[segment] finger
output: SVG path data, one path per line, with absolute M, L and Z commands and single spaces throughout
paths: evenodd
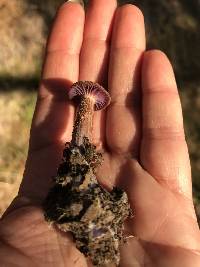
M 126 5 L 119 8 L 116 13 L 112 38 L 109 73 L 109 89 L 111 96 L 111 104 L 108 109 L 107 114 L 107 143 L 111 151 L 117 153 L 126 153 L 137 154 L 138 148 L 138 140 L 140 132 L 140 67 L 141 59 L 145 46 L 145 33 L 143 16 L 140 10 L 134 5 Z
M 143 131 L 141 151 L 141 163 L 145 169 L 161 183 L 176 191 L 180 191 L 191 197 L 191 182 L 188 152 L 184 134 L 182 113 L 180 100 L 173 71 L 170 63 L 166 56 L 161 51 L 151 51 L 145 53 L 143 62 L 142 75 L 143 99 Z
M 109 44 L 111 33 L 112 26 L 112 22 L 114 14 L 117 4 L 116 0 L 91 0 L 86 14 L 86 18 L 84 32 L 84 38 L 80 58 L 80 71 L 79 80 L 88 80 L 96 82 L 105 85 L 107 78 L 107 72 L 109 49 Z M 94 131 L 93 138 L 93 142 L 100 146 L 103 138 L 102 136 L 103 134 L 101 123 L 103 120 L 103 112 L 96 112 L 94 118 L 94 123 L 93 127 Z
M 67 101 L 67 88 L 78 79 L 79 67 L 79 55 L 82 41 L 84 22 L 84 11 L 80 4 L 70 3 L 70 2 L 62 5 L 58 11 L 49 39 L 47 46 L 46 57 L 43 69 L 42 81 L 39 89 L 37 103 L 32 126 L 31 149 L 37 149 L 53 142 L 59 141 L 67 141 L 70 139 L 71 135 L 73 120 L 73 108 Z
M 44 63 L 43 78 L 38 94 L 36 108 L 32 124 L 29 152 L 23 179 L 19 192 L 20 196 L 26 197 L 37 200 L 42 201 L 46 195 L 52 182 L 52 176 L 54 176 L 61 157 L 61 152 L 66 141 L 70 140 L 73 120 L 73 108 L 66 99 L 66 91 L 70 83 L 78 80 L 79 66 L 79 55 L 82 41 L 84 22 L 84 12 L 81 5 L 69 2 L 62 5 L 57 14 L 52 30 L 47 46 L 46 58 Z
M 80 73 L 79 78 L 82 80 L 90 80 L 103 83 L 107 77 L 107 66 L 108 60 L 109 44 L 111 32 L 112 22 L 114 14 L 117 4 L 116 0 L 91 0 L 86 14 L 86 18 L 84 30 L 84 36 L 82 48 L 80 58 Z

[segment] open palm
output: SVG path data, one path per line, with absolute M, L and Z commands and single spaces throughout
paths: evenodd
M 8 209 L 0 223 L 0 258 L 1 266 L 67 266 L 82 267 L 91 265 L 75 247 L 70 235 L 62 233 L 47 224 L 40 206 L 51 185 L 51 178 L 55 173 L 61 158 L 65 142 L 71 139 L 74 115 L 74 108 L 67 98 L 67 91 L 71 84 L 79 80 L 96 81 L 108 88 L 112 100 L 107 112 L 95 112 L 93 141 L 104 154 L 104 162 L 99 170 L 98 178 L 101 183 L 108 187 L 116 184 L 126 190 L 135 216 L 126 222 L 125 233 L 128 237 L 127 242 L 122 245 L 120 266 L 125 267 L 133 266 L 186 267 L 200 266 L 200 234 L 192 201 L 190 165 L 184 134 L 180 101 L 172 68 L 166 56 L 160 51 L 145 51 L 145 34 L 143 17 L 140 10 L 131 4 L 117 8 L 116 0 L 92 0 L 85 16 L 81 5 L 69 2 L 64 4 L 58 11 L 48 43 L 42 78 L 32 125 L 29 152 L 24 177 L 18 196 Z

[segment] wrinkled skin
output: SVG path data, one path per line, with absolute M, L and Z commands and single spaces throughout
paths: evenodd
M 83 267 L 91 265 L 74 246 L 70 235 L 64 234 L 49 226 L 45 220 L 40 205 L 46 195 L 53 176 L 60 161 L 65 141 L 70 141 L 74 116 L 74 108 L 67 98 L 67 91 L 70 85 L 78 80 L 87 80 L 96 81 L 108 88 L 113 101 L 106 112 L 95 112 L 93 140 L 100 150 L 104 150 L 104 162 L 99 171 L 98 179 L 106 188 L 116 184 L 126 190 L 135 216 L 126 223 L 126 233 L 129 237 L 126 244 L 122 246 L 120 267 L 138 266 L 158 267 L 193 267 L 200 266 L 200 234 L 192 201 L 190 165 L 184 134 L 180 101 L 172 68 L 166 56 L 160 51 L 145 51 L 145 37 L 143 15 L 134 5 L 126 5 L 117 9 L 115 0 L 92 0 L 85 20 L 83 8 L 79 4 L 65 3 L 58 11 L 48 43 L 41 84 L 39 88 L 37 102 L 32 124 L 29 153 L 23 179 L 18 196 L 4 215 L 0 223 L 0 258 L 1 266 L 64 266 Z

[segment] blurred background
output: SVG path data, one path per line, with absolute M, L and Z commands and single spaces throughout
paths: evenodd
M 0 0 L 0 103 L 0 216 L 17 192 L 22 175 L 27 152 L 30 126 L 32 116 L 36 98 L 36 92 L 39 80 L 46 39 L 54 16 L 57 8 L 64 0 L 48 0 L 44 1 L 36 0 Z M 200 121 L 199 117 L 200 109 L 200 33 L 199 29 L 200 21 L 200 0 L 151 0 L 125 1 L 121 0 L 118 4 L 129 3 L 133 3 L 141 8 L 145 16 L 147 36 L 147 48 L 157 48 L 163 50 L 171 60 L 174 67 L 183 107 L 186 134 L 192 163 L 194 200 L 195 206 L 200 219 L 200 179 L 199 175 L 200 169 Z M 88 1 L 85 1 L 86 6 Z

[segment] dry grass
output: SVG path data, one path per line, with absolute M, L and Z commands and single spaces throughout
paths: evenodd
M 185 129 L 187 141 L 189 147 L 190 157 L 192 165 L 193 179 L 193 184 L 197 186 L 200 185 L 199 175 L 200 171 L 200 159 L 199 155 L 200 147 L 200 122 L 199 118 L 200 102 L 200 86 L 195 83 L 191 84 L 185 85 L 186 87 L 181 92 L 181 100 L 183 108 L 184 119 L 185 125 Z
M 18 0 L 6 1 L 8 0 L 1 0 L 0 5 L 0 34 L 1 38 L 0 45 L 0 51 L 4 51 L 0 53 L 0 76 L 7 74 L 14 76 L 25 76 L 31 75 L 38 71 L 38 67 L 41 63 L 41 55 L 44 45 L 45 41 L 44 30 L 44 21 L 40 15 L 31 6 L 27 7 L 26 1 Z
M 30 124 L 34 106 L 35 100 L 35 94 L 17 90 L 15 91 L 6 93 L 0 93 L 0 138 L 4 141 L 0 143 L 0 216 L 5 209 L 16 194 L 23 174 L 23 171 L 27 153 Z

